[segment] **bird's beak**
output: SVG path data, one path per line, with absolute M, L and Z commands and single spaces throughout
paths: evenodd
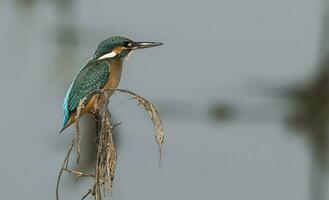
M 163 43 L 157 42 L 133 42 L 133 50 L 140 49 L 149 48 L 158 46 L 163 45 Z

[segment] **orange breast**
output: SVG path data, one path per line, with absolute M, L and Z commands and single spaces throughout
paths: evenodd
M 96 100 L 96 96 L 93 96 L 87 104 L 83 109 L 81 115 L 81 116 L 85 114 L 90 112 L 92 110 Z M 75 122 L 76 112 L 76 110 L 72 112 L 71 111 L 70 116 L 68 122 L 66 126 L 67 127 L 68 127 L 73 123 Z
M 104 89 L 114 88 L 118 88 L 117 87 L 119 83 L 121 78 L 122 68 L 122 61 L 120 60 L 116 60 L 111 62 L 110 63 L 110 75 L 108 80 L 105 86 L 104 85 Z

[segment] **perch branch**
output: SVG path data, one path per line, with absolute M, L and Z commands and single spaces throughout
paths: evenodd
M 112 189 L 117 157 L 115 146 L 113 140 L 113 129 L 119 124 L 112 125 L 110 121 L 110 113 L 108 109 L 109 98 L 114 90 L 134 96 L 131 98 L 134 99 L 148 112 L 149 116 L 155 127 L 155 138 L 159 148 L 159 159 L 160 157 L 159 166 L 161 163 L 161 152 L 164 139 L 162 122 L 159 113 L 153 103 L 142 97 L 130 91 L 116 88 L 111 88 L 107 90 L 99 90 L 82 99 L 79 103 L 75 117 L 75 134 L 66 156 L 63 162 L 58 178 L 56 188 L 56 199 L 59 200 L 59 186 L 60 180 L 64 171 L 78 176 L 77 179 L 81 177 L 90 177 L 94 178 L 94 186 L 81 198 L 83 199 L 92 194 L 95 198 L 95 200 L 101 200 L 102 198 L 101 188 L 108 190 L 112 197 Z M 90 112 L 96 121 L 100 123 L 100 127 L 96 127 L 97 133 L 95 134 L 97 147 L 96 156 L 96 161 L 95 174 L 87 173 L 68 169 L 68 165 L 71 152 L 74 146 L 77 145 L 77 164 L 79 164 L 80 158 L 80 139 L 79 120 L 82 114 L 83 109 L 88 99 L 95 95 L 96 97 L 96 101 L 93 108 Z

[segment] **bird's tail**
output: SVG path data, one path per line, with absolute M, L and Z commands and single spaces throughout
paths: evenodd
M 69 122 L 69 115 L 65 113 L 63 119 L 63 120 L 60 131 L 58 132 L 61 133 L 64 131 L 67 126 L 68 120 Z

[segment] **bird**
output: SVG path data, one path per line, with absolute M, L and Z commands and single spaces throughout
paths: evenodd
M 75 122 L 75 117 L 79 104 L 81 100 L 87 98 L 85 105 L 80 114 L 81 116 L 87 113 L 92 109 L 96 99 L 96 96 L 91 95 L 101 89 L 117 88 L 121 78 L 123 62 L 136 50 L 160 46 L 164 43 L 156 42 L 137 42 L 122 36 L 112 36 L 102 41 L 97 47 L 93 56 L 81 69 L 72 82 L 64 98 L 63 109 L 64 112 L 62 124 L 59 132 L 61 133 L 73 123 Z M 114 93 L 113 89 L 108 96 L 109 97 Z

